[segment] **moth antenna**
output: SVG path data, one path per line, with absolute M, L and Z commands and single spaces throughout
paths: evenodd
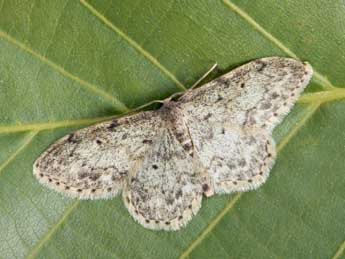
M 191 90 L 198 86 L 200 82 L 206 78 L 209 74 L 217 68 L 218 64 L 216 62 L 208 71 L 193 84 L 189 89 L 190 90 Z
M 164 102 L 164 100 L 154 100 L 152 101 L 151 101 L 138 107 L 137 107 L 130 111 L 124 114 L 125 115 L 131 114 L 141 110 L 142 109 L 155 103 L 159 103 L 163 104 Z
M 176 97 L 179 96 L 183 95 L 186 91 L 181 91 L 175 93 L 169 97 L 163 100 L 155 100 L 151 101 L 132 110 L 125 114 L 130 114 L 140 110 L 155 103 L 160 103 L 162 104 L 166 102 L 171 100 Z M 216 62 L 209 70 L 192 85 L 188 90 L 188 91 L 193 89 L 198 86 L 199 83 L 208 76 L 211 72 L 215 70 L 215 69 L 218 65 Z

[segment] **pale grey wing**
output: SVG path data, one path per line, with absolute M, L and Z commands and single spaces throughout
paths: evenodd
M 77 131 L 64 137 L 48 148 L 36 161 L 33 169 L 34 175 L 38 178 L 39 182 L 50 188 L 72 197 L 76 197 L 83 199 L 108 198 L 117 194 L 122 189 L 124 180 L 127 177 L 132 164 L 143 158 L 144 153 L 147 151 L 160 128 L 162 124 L 162 121 L 156 112 L 143 112 L 130 117 L 126 117 L 94 125 Z
M 215 193 L 230 193 L 238 191 L 245 191 L 256 188 L 266 181 L 270 170 L 274 163 L 276 154 L 274 141 L 270 135 L 264 130 L 257 130 L 245 131 L 241 128 L 232 125 L 219 123 L 214 125 L 205 136 L 205 125 L 201 123 L 198 127 L 190 127 L 190 132 L 194 147 L 194 153 L 204 168 L 209 174 L 213 182 L 212 186 Z
M 303 63 L 295 59 L 276 57 L 269 57 L 256 60 L 239 67 L 207 84 L 197 89 L 188 92 L 180 98 L 181 107 L 190 118 L 191 123 L 198 123 L 198 121 L 208 121 L 209 123 L 220 122 L 225 122 L 242 126 L 262 128 L 272 131 L 275 125 L 281 121 L 286 114 L 292 107 L 310 80 L 313 72 L 311 66 L 307 63 Z
M 124 202 L 131 215 L 142 225 L 147 228 L 157 230 L 176 230 L 184 226 L 201 207 L 202 193 L 202 178 L 195 169 L 193 165 L 193 158 L 183 149 L 181 145 L 169 130 L 165 130 L 159 138 L 155 142 L 153 146 L 149 151 L 143 162 L 139 164 L 130 176 L 127 183 L 124 188 L 123 197 Z

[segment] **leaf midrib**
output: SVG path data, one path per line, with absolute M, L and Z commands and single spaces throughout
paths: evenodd
M 4 125 L 0 126 L 0 133 L 12 133 L 30 131 L 40 131 L 53 129 L 60 128 L 71 127 L 84 125 L 88 125 L 105 121 L 113 119 L 119 117 L 114 115 L 115 116 L 105 116 L 89 118 L 84 118 L 72 120 L 67 120 L 53 121 L 33 123 L 23 124 L 8 125 Z M 345 98 L 345 89 L 341 88 L 334 87 L 333 90 L 321 91 L 308 94 L 302 95 L 298 101 L 298 103 L 309 104 L 317 102 L 324 103 L 333 101 Z

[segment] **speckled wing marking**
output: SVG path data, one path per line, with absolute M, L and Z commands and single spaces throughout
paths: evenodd
M 193 152 L 198 156 L 205 169 L 213 180 L 213 188 L 216 193 L 228 193 L 236 191 L 244 191 L 255 188 L 265 181 L 274 162 L 275 147 L 271 134 L 272 130 L 290 110 L 312 77 L 312 69 L 310 65 L 296 60 L 287 58 L 272 57 L 259 59 L 244 65 L 213 81 L 197 89 L 187 92 L 180 100 L 180 109 L 184 111 L 194 148 Z
M 290 58 L 272 57 L 255 60 L 243 65 L 199 88 L 188 92 L 179 100 L 185 104 L 181 106 L 191 118 L 191 122 L 207 121 L 211 124 L 216 121 L 229 123 L 245 127 L 253 127 L 266 129 L 270 131 L 279 123 L 290 110 L 312 77 L 312 69 L 310 65 Z
M 126 117 L 92 126 L 82 129 L 64 137 L 51 146 L 38 158 L 34 164 L 34 174 L 40 182 L 50 188 L 73 197 L 84 199 L 109 198 L 116 195 L 122 188 L 124 180 L 127 176 L 132 164 L 140 162 L 143 158 L 145 153 L 151 146 L 155 137 L 159 133 L 162 123 L 160 116 L 155 112 L 143 112 L 130 117 Z
M 173 132 L 167 129 L 165 129 L 155 143 L 145 158 L 144 162 L 131 174 L 126 185 L 123 194 L 123 200 L 130 213 L 139 223 L 148 228 L 153 229 L 176 230 L 185 225 L 199 209 L 201 205 L 202 195 L 202 178 L 195 169 L 193 165 L 193 159 L 177 140 Z
M 215 124 L 211 129 L 212 137 L 200 139 L 197 136 L 201 135 L 197 131 L 191 130 L 196 155 L 202 165 L 209 173 L 213 181 L 213 193 L 229 193 L 241 191 L 245 191 L 256 188 L 265 182 L 274 163 L 276 155 L 273 138 L 265 130 L 248 130 L 244 131 L 242 128 L 227 124 Z

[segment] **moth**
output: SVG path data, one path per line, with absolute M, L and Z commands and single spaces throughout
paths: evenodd
M 132 217 L 146 228 L 157 230 L 177 230 L 186 225 L 200 209 L 203 196 L 209 197 L 216 194 L 242 192 L 257 188 L 265 182 L 274 163 L 276 154 L 272 131 L 290 110 L 312 77 L 312 67 L 307 63 L 288 58 L 276 57 L 268 57 L 252 61 L 198 88 L 187 90 L 177 101 L 167 98 L 159 110 L 142 112 L 94 125 L 77 131 L 62 138 L 48 148 L 34 163 L 33 172 L 40 183 L 54 190 L 69 196 L 81 199 L 107 199 L 122 193 L 124 203 Z

